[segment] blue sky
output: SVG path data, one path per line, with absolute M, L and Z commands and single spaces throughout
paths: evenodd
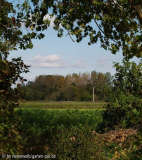
M 58 38 L 57 36 L 57 32 L 53 28 L 53 22 L 51 22 L 51 26 L 45 31 L 43 33 L 45 34 L 45 38 L 40 40 L 37 39 L 32 41 L 34 46 L 33 49 L 23 50 L 18 49 L 17 51 L 12 51 L 10 54 L 9 58 L 11 58 L 22 57 L 22 58 L 26 64 L 31 65 L 30 70 L 30 72 L 26 74 L 22 74 L 26 79 L 32 81 L 34 80 L 36 76 L 43 75 L 52 75 L 56 74 L 65 76 L 68 74 L 76 73 L 83 72 L 81 73 L 87 72 L 91 73 L 91 71 L 95 70 L 98 72 L 109 72 L 113 75 L 116 73 L 115 68 L 111 67 L 113 66 L 113 62 L 122 62 L 123 57 L 121 51 L 114 55 L 109 51 L 107 51 L 100 47 L 100 42 L 99 42 L 88 47 L 89 37 L 87 37 L 80 42 L 82 43 L 73 42 L 69 36 L 66 36 L 67 32 L 66 30 L 62 38 Z M 139 59 L 138 58 L 134 58 L 129 61 L 134 61 L 138 64 L 139 63 Z M 26 31 L 24 27 L 21 29 L 25 32 Z M 74 36 L 73 38 L 75 40 L 76 40 Z

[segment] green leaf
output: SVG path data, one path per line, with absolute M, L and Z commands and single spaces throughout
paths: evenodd
M 95 15 L 95 19 L 98 20 L 100 20 L 100 16 L 99 15 Z
M 15 155 L 15 154 L 11 148 L 10 150 L 11 154 L 14 155 Z

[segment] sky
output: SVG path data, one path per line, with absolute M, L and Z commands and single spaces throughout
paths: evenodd
M 53 29 L 54 24 L 52 19 L 50 26 L 45 32 L 41 32 L 45 34 L 45 38 L 40 40 L 37 39 L 32 41 L 34 46 L 33 49 L 23 50 L 19 49 L 16 51 L 12 51 L 10 54 L 9 59 L 13 58 L 22 57 L 23 60 L 26 64 L 31 65 L 29 73 L 23 74 L 21 75 L 29 81 L 34 81 L 35 77 L 41 75 L 52 75 L 56 74 L 65 76 L 68 74 L 77 73 L 77 75 L 80 71 L 81 73 L 88 72 L 90 73 L 95 70 L 98 72 L 102 72 L 103 73 L 110 72 L 113 76 L 116 72 L 114 67 L 113 69 L 113 62 L 119 62 L 121 63 L 123 58 L 122 53 L 121 51 L 116 53 L 116 55 L 114 55 L 109 51 L 107 51 L 100 47 L 100 41 L 95 44 L 88 46 L 89 38 L 89 37 L 84 38 L 80 43 L 74 42 L 71 39 L 68 34 L 66 30 L 62 38 L 57 37 L 57 33 L 58 32 Z M 135 58 L 134 58 L 129 61 L 133 61 L 138 64 L 140 60 L 141 59 Z M 26 31 L 24 27 L 20 29 L 25 32 Z M 73 39 L 76 40 L 76 39 L 73 35 Z

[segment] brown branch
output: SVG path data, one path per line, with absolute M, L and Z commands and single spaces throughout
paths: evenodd
M 141 1 L 139 1 L 139 4 L 136 4 L 135 0 L 129 0 L 129 2 L 131 6 L 134 10 L 135 14 L 136 14 L 139 21 L 142 26 L 142 13 L 141 8 L 142 10 Z
M 65 36 L 69 35 L 72 41 L 75 42 L 71 36 L 68 30 L 68 34 Z
M 100 31 L 105 35 L 104 31 L 102 30 L 95 19 L 94 20 L 95 22 Z M 115 40 L 111 38 L 111 40 L 113 40 L 116 44 L 117 42 Z
M 104 32 L 100 27 L 95 19 L 94 20 L 100 31 L 104 34 L 106 34 Z

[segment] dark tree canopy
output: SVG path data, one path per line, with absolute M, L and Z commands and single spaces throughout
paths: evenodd
M 0 5 L 1 9 L 0 14 L 1 15 L 0 22 L 1 48 L 2 52 L 4 48 L 2 41 L 3 38 L 7 38 L 3 41 L 9 45 L 9 49 L 16 49 L 19 45 L 19 48 L 23 49 L 32 48 L 32 38 L 37 38 L 42 39 L 45 35 L 40 32 L 45 30 L 49 27 L 50 23 L 49 19 L 44 20 L 44 16 L 49 15 L 52 17 L 55 16 L 55 24 L 54 29 L 58 31 L 58 38 L 63 36 L 64 28 L 68 33 L 68 34 L 74 42 L 74 37 L 71 36 L 76 35 L 76 41 L 79 42 L 88 35 L 90 38 L 88 45 L 96 43 L 100 40 L 101 45 L 104 49 L 109 50 L 114 54 L 121 49 L 123 53 L 124 58 L 129 59 L 133 58 L 135 56 L 139 58 L 142 57 L 142 43 L 141 45 L 142 38 L 141 34 L 142 20 L 142 1 L 138 0 L 67 0 L 30 0 L 32 1 L 26 0 L 24 2 L 16 1 L 15 0 L 13 4 L 8 2 L 5 0 L 1 0 Z M 23 34 L 19 28 L 23 22 L 26 28 L 31 28 L 31 32 L 26 33 L 28 34 Z M 7 15 L 10 13 L 11 17 Z
M 61 1 L 55 0 L 41 0 L 43 1 L 35 0 L 31 0 L 31 4 L 29 1 L 25 1 L 23 5 L 23 10 L 27 9 L 25 10 L 28 12 L 24 12 L 24 20 L 26 20 L 26 27 L 30 27 L 39 31 L 45 30 L 49 25 L 49 19 L 43 21 L 44 16 L 48 14 L 51 16 L 55 16 L 55 24 L 54 29 L 58 31 L 58 37 L 62 37 L 64 30 L 67 30 L 68 34 L 71 38 L 74 41 L 71 35 L 76 35 L 76 42 L 81 42 L 84 37 L 89 36 L 91 41 L 87 43 L 90 45 L 96 43 L 100 40 L 102 48 L 110 50 L 114 54 L 122 48 L 123 55 L 126 59 L 130 59 L 135 56 L 139 58 L 142 57 L 142 43 L 141 45 L 142 38 L 141 34 L 142 20 L 142 11 L 141 13 L 142 5 L 142 1 L 138 0 L 59 0 Z M 30 14 L 32 14 L 32 18 L 29 19 Z M 93 27 L 95 23 L 96 27 Z

